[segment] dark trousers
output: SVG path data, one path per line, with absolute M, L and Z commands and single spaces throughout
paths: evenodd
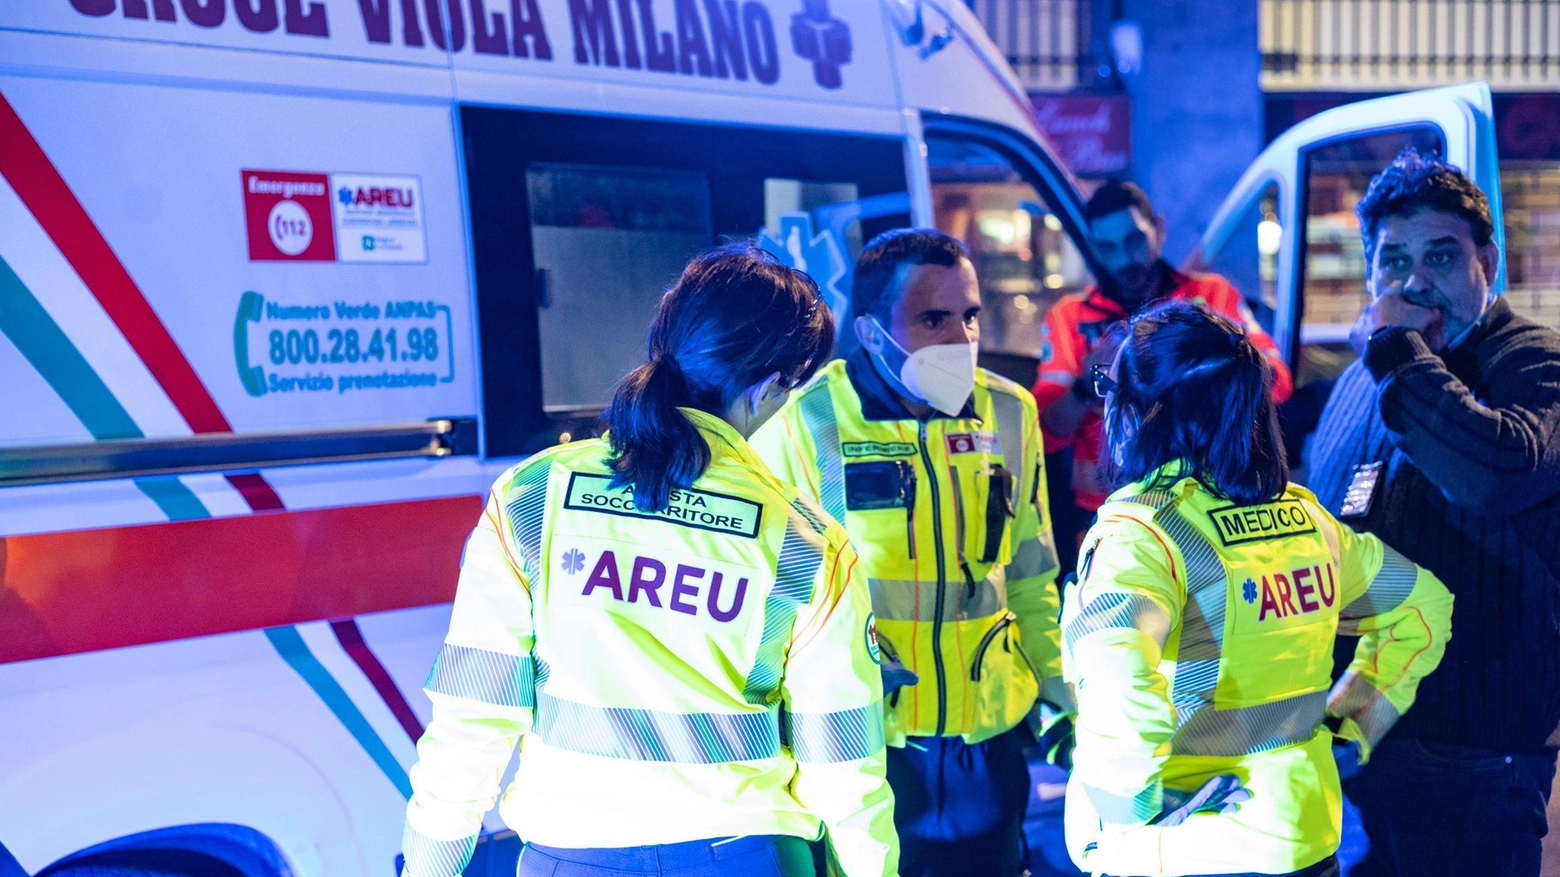
M 821 873 L 817 856 L 823 848 L 796 837 L 770 835 L 725 839 L 712 839 L 671 844 L 623 848 L 567 849 L 526 844 L 519 859 L 516 877 L 620 877 L 625 874 L 656 875 L 660 877 L 815 877 Z
M 1328 858 L 1314 865 L 1304 869 L 1280 875 L 1273 875 L 1256 872 L 1246 872 L 1238 874 L 1221 874 L 1199 875 L 1197 877 L 1339 877 L 1339 864 L 1335 857 L 1329 856 Z
M 983 743 L 967 745 L 958 737 L 911 738 L 907 747 L 888 749 L 887 777 L 895 796 L 895 823 L 901 843 L 900 877 L 1012 877 L 1020 872 L 1023 821 L 1029 797 L 1029 773 L 1023 750 L 1027 726 L 1023 724 Z
M 1547 831 L 1546 807 L 1557 764 L 1554 753 L 1508 752 L 1427 743 L 1411 738 L 1390 736 L 1380 744 L 1358 776 L 1345 784 L 1345 791 L 1358 808 L 1371 849 L 1365 861 L 1351 869 L 1351 877 L 1463 877 L 1536 877 L 1540 872 L 1541 840 Z

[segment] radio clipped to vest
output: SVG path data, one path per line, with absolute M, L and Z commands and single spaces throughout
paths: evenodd
M 915 555 L 914 515 L 917 481 L 916 471 L 909 462 L 902 460 L 876 461 L 848 463 L 844 464 L 845 502 L 847 511 L 867 511 L 885 509 L 904 508 L 908 556 L 913 559 Z

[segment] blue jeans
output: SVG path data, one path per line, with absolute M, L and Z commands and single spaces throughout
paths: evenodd
M 901 845 L 900 877 L 1014 877 L 1021 867 L 1022 826 L 1029 795 L 1029 772 L 1022 746 L 1034 737 L 1022 722 L 1016 728 L 981 743 L 970 746 L 957 737 L 910 738 L 911 746 L 888 749 L 887 779 L 895 794 L 894 818 Z
M 621 848 L 573 849 L 554 848 L 527 843 L 520 856 L 516 877 L 621 877 L 625 874 L 657 875 L 664 877 L 814 877 L 821 873 L 815 855 L 822 850 L 797 836 L 765 835 L 731 839 L 719 838 L 671 844 Z
M 1390 735 L 1377 748 L 1358 776 L 1344 784 L 1346 793 L 1358 808 L 1371 849 L 1365 861 L 1351 869 L 1351 877 L 1434 877 L 1438 875 L 1479 875 L 1483 877 L 1536 877 L 1540 872 L 1541 840 L 1547 831 L 1546 807 L 1556 768 L 1555 753 L 1509 752 L 1437 744 Z

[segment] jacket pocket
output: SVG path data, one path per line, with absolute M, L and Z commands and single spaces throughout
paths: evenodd
M 1016 616 L 1008 611 L 996 621 L 983 636 L 975 651 L 969 672 L 969 681 L 975 689 L 976 711 L 972 732 L 981 740 L 1005 731 L 1020 722 L 1033 706 L 1039 694 L 1039 680 L 1033 665 L 1019 642 Z
M 954 486 L 959 558 L 962 562 L 986 567 L 1011 562 L 1010 523 L 1015 515 L 1014 493 L 1017 481 L 1000 463 L 995 463 L 974 472 L 951 466 L 950 473 Z

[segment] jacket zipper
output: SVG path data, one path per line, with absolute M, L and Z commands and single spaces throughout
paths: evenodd
M 946 585 L 944 566 L 945 555 L 940 513 L 940 498 L 936 475 L 937 471 L 932 462 L 928 446 L 928 423 L 923 421 L 919 426 L 920 452 L 929 477 L 937 579 L 932 648 L 937 683 L 938 709 L 934 736 L 942 736 L 945 730 L 947 706 L 946 679 L 940 638 Z
M 1009 612 L 983 636 L 976 650 L 970 677 L 972 681 L 979 682 L 984 655 L 996 637 L 1016 620 L 1016 616 Z

